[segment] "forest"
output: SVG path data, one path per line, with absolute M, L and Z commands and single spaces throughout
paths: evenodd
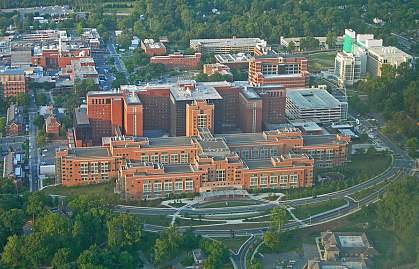
M 195 235 L 190 231 L 181 234 L 174 225 L 159 234 L 154 234 L 143 231 L 143 221 L 138 216 L 116 213 L 112 210 L 113 205 L 96 195 L 83 195 L 71 197 L 60 203 L 41 192 L 16 195 L 16 188 L 11 181 L 0 178 L 0 246 L 2 250 L 0 261 L 0 268 L 38 268 L 48 266 L 54 268 L 67 269 L 76 268 L 85 269 L 138 268 L 143 262 L 139 257 L 140 252 L 158 266 L 166 266 L 168 262 L 178 255 L 196 248 L 201 248 L 207 253 L 208 259 L 204 265 L 205 269 L 214 269 L 218 268 L 228 261 L 228 249 L 219 242 L 205 239 Z
M 46 5 L 51 4 L 69 4 L 77 10 L 89 11 L 94 10 L 87 20 L 82 21 L 83 27 L 91 26 L 96 27 L 104 34 L 110 30 L 119 29 L 132 29 L 131 33 L 140 37 L 155 38 L 162 36 L 168 36 L 169 40 L 184 48 L 188 46 L 189 40 L 195 38 L 216 38 L 236 36 L 247 37 L 260 37 L 272 43 L 278 43 L 279 36 L 324 36 L 328 33 L 341 34 L 345 28 L 353 28 L 360 32 L 371 31 L 381 37 L 392 31 L 398 32 L 417 28 L 415 1 L 390 0 L 386 1 L 376 0 L 357 0 L 341 1 L 331 0 L 323 1 L 317 0 L 287 1 L 265 0 L 195 0 L 155 0 L 133 1 L 133 11 L 130 16 L 118 17 L 103 14 L 102 6 L 97 4 L 102 1 L 63 0 L 35 1 L 1 0 L 0 7 L 36 6 L 38 4 Z M 0 27 L 4 29 L 11 22 L 16 24 L 16 19 L 1 16 Z M 380 18 L 386 22 L 383 27 L 369 27 L 375 17 Z M 74 21 L 69 20 L 58 25 L 59 28 L 74 27 Z M 110 3 L 119 1 L 106 1 Z

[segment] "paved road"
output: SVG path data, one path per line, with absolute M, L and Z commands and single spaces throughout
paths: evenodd
M 129 81 L 129 75 L 127 70 L 124 64 L 117 53 L 113 42 L 113 37 L 110 39 L 107 44 L 107 48 L 109 52 L 113 58 L 115 62 L 115 66 L 118 72 L 123 73 L 127 81 Z
M 38 176 L 39 168 L 39 154 L 36 141 L 36 136 L 37 128 L 34 124 L 34 119 L 38 113 L 37 111 L 37 107 L 35 103 L 35 98 L 30 95 L 29 118 L 29 167 L 30 171 L 29 182 L 30 191 L 37 191 L 39 188 Z
M 233 253 L 233 255 L 231 255 L 232 261 L 235 269 L 244 268 L 246 268 L 246 257 L 249 250 L 252 245 L 256 240 L 256 237 L 252 234 L 243 244 L 239 249 L 237 253 Z

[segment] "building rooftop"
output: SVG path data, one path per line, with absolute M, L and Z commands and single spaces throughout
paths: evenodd
M 312 89 L 308 88 L 306 89 L 297 89 L 287 90 L 287 98 L 296 106 L 301 109 L 308 109 L 329 108 L 340 107 L 341 102 L 338 100 L 325 90 L 317 89 Z
M 69 149 L 68 151 L 69 155 L 74 155 L 75 157 L 90 158 L 107 157 L 111 156 L 110 152 L 109 152 L 108 148 L 102 147 L 87 147 L 83 148 L 77 148 Z
M 130 105 L 141 104 L 141 100 L 139 99 L 138 95 L 137 95 L 135 93 L 129 94 L 125 96 L 126 103 Z
M 257 100 L 261 99 L 261 98 L 257 92 L 255 91 L 253 87 L 249 87 L 245 86 L 240 89 L 240 92 L 248 99 L 253 100 Z
M 201 83 L 195 83 L 197 84 L 185 86 L 173 85 L 170 88 L 171 94 L 176 101 L 182 101 L 203 100 L 221 100 L 222 98 L 215 88 L 209 85 Z
M 412 59 L 412 56 L 396 47 L 392 46 L 379 46 L 377 47 L 372 47 L 368 48 L 368 52 L 371 53 L 371 52 L 376 55 L 383 58 L 407 58 Z
M 122 96 L 122 93 L 118 91 L 90 91 L 85 95 L 88 96 Z
M 0 75 L 24 75 L 24 70 L 20 68 L 8 68 L 4 69 L 0 69 Z
M 188 173 L 193 172 L 193 169 L 191 165 L 165 165 L 164 168 L 165 172 L 169 174 L 175 174 L 184 173 Z
M 218 136 L 224 137 L 225 140 L 228 145 L 232 145 L 232 146 L 236 145 L 247 144 L 254 144 L 262 141 L 266 141 L 266 136 L 262 133 L 239 133 L 235 134 L 223 134 Z
M 76 108 L 75 111 L 75 116 L 76 124 L 79 125 L 89 125 L 90 123 L 90 122 L 87 116 L 86 110 L 80 108 Z
M 231 47 L 240 46 L 255 46 L 259 43 L 263 41 L 262 39 L 258 38 L 225 38 L 223 39 L 191 39 L 190 42 L 191 45 L 195 44 L 199 44 L 208 47 L 231 46 Z
M 252 58 L 253 57 L 249 54 L 243 53 L 238 53 L 236 54 L 218 54 L 214 55 L 215 58 L 217 62 L 224 64 L 233 63 L 245 63 L 249 62 Z
M 164 44 L 162 42 L 156 41 L 153 39 L 145 39 L 144 38 L 143 43 L 146 48 L 156 49 L 161 48 L 165 48 Z
M 303 136 L 304 146 L 319 145 L 323 144 L 327 144 L 336 143 L 336 135 L 332 134 L 328 135 L 305 135 Z
M 168 137 L 166 138 L 149 138 L 149 146 L 147 147 L 176 147 L 191 146 L 193 145 L 192 140 L 190 137 Z

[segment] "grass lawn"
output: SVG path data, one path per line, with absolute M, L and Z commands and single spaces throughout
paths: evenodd
M 158 215 L 136 215 L 140 220 L 143 223 L 150 224 L 154 225 L 167 226 L 171 223 L 171 217 L 162 216 Z
M 250 237 L 245 236 L 247 237 L 224 238 L 216 239 L 221 242 L 229 249 L 235 252 L 237 252 L 242 244 Z
M 350 196 L 356 200 L 360 200 L 372 193 L 380 189 L 386 185 L 387 184 L 389 184 L 386 182 L 382 182 L 378 184 L 366 189 L 364 189 L 355 193 L 352 195 Z
M 197 206 L 200 208 L 217 208 L 232 207 L 243 206 L 260 204 L 262 203 L 257 201 L 251 200 L 234 200 L 232 201 L 227 201 L 211 202 L 205 203 L 201 205 Z
M 226 223 L 223 221 L 208 221 L 196 219 L 186 219 L 176 218 L 175 223 L 178 226 L 182 226 L 199 225 L 204 225 L 217 224 Z
M 250 223 L 243 223 L 239 224 L 232 224 L 218 225 L 211 227 L 210 226 L 210 230 L 228 230 L 243 229 L 247 229 L 263 227 L 267 227 L 268 225 L 268 224 Z
M 334 199 L 328 201 L 312 204 L 310 204 L 298 207 L 293 210 L 293 212 L 297 218 L 302 219 L 304 219 L 316 214 L 336 208 L 342 206 L 346 204 L 346 201 L 343 199 Z
M 56 186 L 48 187 L 43 190 L 46 194 L 50 194 L 68 196 L 75 196 L 85 194 L 93 194 L 98 195 L 106 200 L 111 202 L 115 202 L 119 200 L 119 195 L 114 193 L 114 182 L 105 182 L 107 183 L 94 184 L 78 186 L 70 187 L 65 187 L 61 185 Z
M 314 54 L 308 56 L 309 64 L 309 71 L 312 72 L 319 72 L 323 70 L 327 70 L 329 68 L 334 67 L 334 61 L 336 54 L 336 52 L 323 52 Z
M 346 179 L 350 178 L 352 172 L 356 170 L 358 175 L 364 176 L 363 179 L 367 179 L 376 175 L 384 171 L 390 165 L 391 161 L 391 156 L 388 154 L 382 154 L 378 153 L 376 154 L 357 154 L 351 156 L 351 161 L 343 172 L 346 177 Z

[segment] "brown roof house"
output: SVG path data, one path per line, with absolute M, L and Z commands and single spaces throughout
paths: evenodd
M 19 107 L 14 104 L 13 104 L 7 109 L 6 126 L 6 131 L 7 135 L 12 136 L 16 136 L 20 134 L 22 130 L 23 118 L 23 111 L 22 107 Z
M 61 124 L 59 123 L 54 115 L 48 115 L 45 120 L 45 128 L 46 134 L 50 137 L 58 137 Z

